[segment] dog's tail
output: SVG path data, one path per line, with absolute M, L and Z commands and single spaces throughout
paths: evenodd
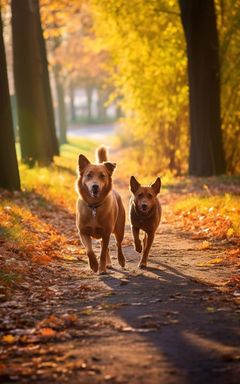
M 96 153 L 96 159 L 98 163 L 101 163 L 107 161 L 108 154 L 107 153 L 107 148 L 105 146 L 101 146 L 97 148 Z

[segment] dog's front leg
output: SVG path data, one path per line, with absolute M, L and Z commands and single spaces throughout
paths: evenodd
M 102 238 L 101 247 L 100 262 L 99 269 L 99 273 L 102 274 L 106 273 L 106 267 L 107 255 L 109 243 L 110 235 L 111 234 L 107 235 Z
M 131 228 L 134 241 L 135 246 L 135 250 L 140 253 L 142 252 L 142 247 L 141 242 L 139 238 L 139 228 L 132 226 Z
M 153 242 L 154 238 L 154 232 L 147 234 L 147 238 L 145 239 L 145 243 L 143 255 L 140 261 L 139 267 L 142 268 L 146 267 L 147 265 L 147 261 L 149 252 Z
M 89 259 L 89 264 L 91 269 L 95 272 L 99 271 L 98 270 L 98 262 L 95 254 L 92 248 L 92 240 L 90 236 L 83 234 L 80 231 L 80 237 L 81 241 L 84 246 L 86 250 L 86 253 Z
M 110 256 L 109 251 L 109 246 L 106 253 L 106 267 L 108 268 L 112 268 L 112 265 Z M 102 241 L 104 240 L 101 240 L 101 249 L 102 247 Z

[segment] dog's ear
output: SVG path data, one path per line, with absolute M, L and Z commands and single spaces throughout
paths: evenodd
M 133 194 L 136 193 L 136 192 L 140 186 L 140 184 L 133 175 L 132 177 L 131 175 L 130 182 L 130 189 Z
M 160 177 L 157 177 L 156 181 L 153 183 L 151 185 L 152 188 L 156 194 L 156 195 L 159 194 L 161 187 L 161 181 Z
M 113 172 L 116 167 L 116 163 L 106 162 L 103 163 L 110 175 L 112 175 Z
M 83 171 L 90 162 L 84 155 L 80 154 L 79 157 L 78 162 L 79 172 L 82 173 Z

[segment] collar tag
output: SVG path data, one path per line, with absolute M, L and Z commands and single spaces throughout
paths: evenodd
M 92 210 L 92 216 L 95 217 L 96 217 L 96 212 L 97 214 L 96 209 L 96 207 L 93 207 Z

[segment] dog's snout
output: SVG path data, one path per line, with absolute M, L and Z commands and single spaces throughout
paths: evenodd
M 92 190 L 95 194 L 96 193 L 99 191 L 99 186 L 97 184 L 93 184 L 92 186 Z
M 99 192 L 99 186 L 97 184 L 93 184 L 92 187 L 92 194 L 93 196 L 97 196 Z
M 142 209 L 145 210 L 149 207 L 148 206 L 147 204 L 142 204 Z

